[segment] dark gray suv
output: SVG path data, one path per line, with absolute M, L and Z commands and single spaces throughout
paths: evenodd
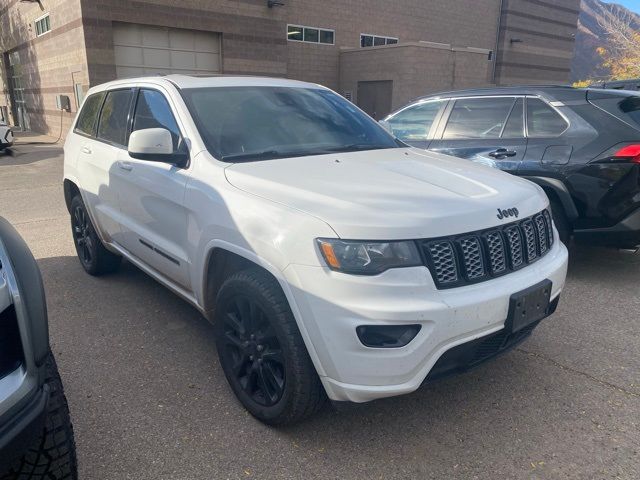
M 531 180 L 542 187 L 550 199 L 557 228 L 563 241 L 568 241 L 572 233 L 576 239 L 621 248 L 633 248 L 640 245 L 640 97 L 636 92 L 596 89 L 580 89 L 558 86 L 516 86 L 458 91 L 423 97 L 387 117 L 384 121 L 399 139 L 413 146 L 464 158 L 491 166 Z
M 12 226 L 0 216 L 0 480 L 29 479 L 72 480 L 77 478 L 77 472 L 74 439 L 67 403 L 55 361 L 49 347 L 48 322 L 45 295 L 39 269 L 28 247 Z

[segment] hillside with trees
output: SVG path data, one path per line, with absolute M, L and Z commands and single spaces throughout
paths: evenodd
M 597 0 L 582 0 L 576 39 L 576 47 L 572 65 L 571 81 L 590 80 L 623 79 L 627 78 L 640 77 L 640 16 L 617 4 L 607 3 Z

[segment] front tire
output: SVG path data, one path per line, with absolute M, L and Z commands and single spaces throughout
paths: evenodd
M 71 225 L 73 238 L 77 254 L 81 264 L 86 272 L 93 276 L 97 276 L 113 272 L 117 270 L 121 262 L 121 257 L 108 251 L 104 246 L 98 236 L 92 223 L 81 195 L 78 194 L 72 198 L 71 207 Z
M 46 377 L 45 382 L 49 387 L 49 398 L 44 429 L 27 451 L 22 458 L 17 461 L 6 474 L 0 474 L 0 480 L 46 480 L 77 480 L 77 463 L 73 428 L 70 418 L 67 402 L 54 356 L 50 353 L 46 361 Z
M 214 324 L 218 354 L 225 375 L 236 396 L 245 408 L 260 421 L 272 425 L 281 425 L 295 423 L 315 413 L 322 405 L 325 398 L 324 390 L 310 358 L 286 298 L 276 280 L 267 273 L 259 269 L 250 269 L 233 274 L 223 284 L 217 297 Z

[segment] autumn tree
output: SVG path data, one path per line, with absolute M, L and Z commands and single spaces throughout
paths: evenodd
M 603 65 L 611 71 L 611 80 L 621 80 L 640 77 L 640 33 L 637 17 L 626 9 L 612 8 L 598 22 L 605 33 L 605 46 L 600 47 L 596 50 L 603 60 Z

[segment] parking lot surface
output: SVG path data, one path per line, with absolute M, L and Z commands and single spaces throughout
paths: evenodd
M 640 479 L 640 256 L 583 246 L 571 247 L 569 278 L 556 315 L 544 321 L 526 343 L 504 356 L 467 373 L 426 386 L 413 394 L 337 411 L 330 406 L 306 423 L 284 429 L 272 429 L 257 422 L 235 401 L 218 363 L 211 327 L 196 310 L 129 264 L 113 275 L 95 279 L 85 274 L 76 258 L 62 191 L 62 150 L 60 145 L 17 145 L 12 156 L 0 154 L 0 214 L 12 222 L 27 241 L 39 263 L 47 292 L 52 346 L 62 374 L 74 424 L 81 479 L 367 479 L 417 478 L 478 479 L 514 478 L 541 479 Z

